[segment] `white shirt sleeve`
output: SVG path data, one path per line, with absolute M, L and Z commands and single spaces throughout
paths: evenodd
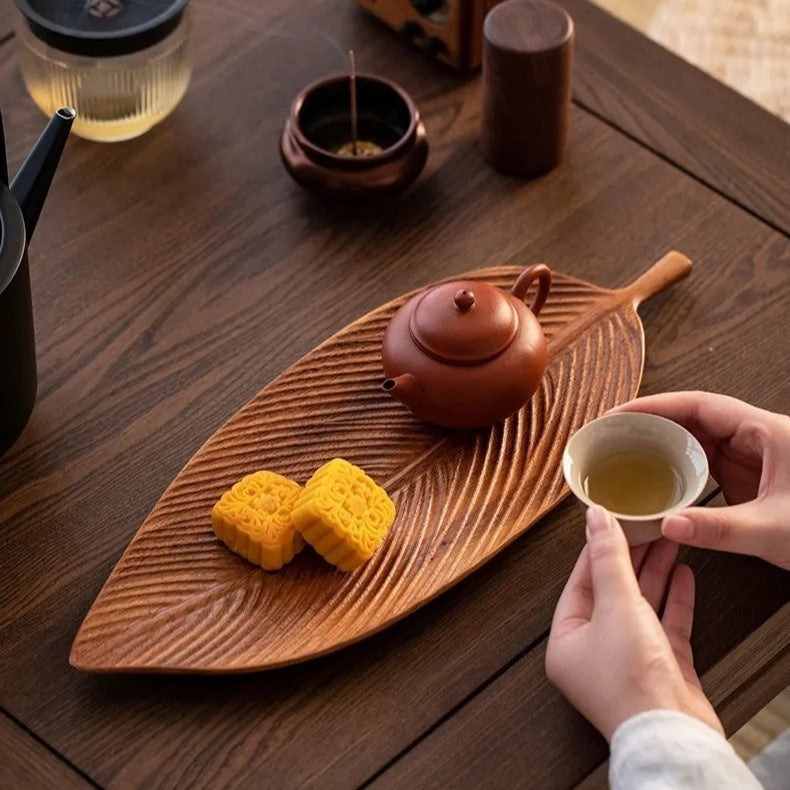
M 611 790 L 758 790 L 762 787 L 728 742 L 719 733 L 691 716 L 673 710 L 652 710 L 637 715 L 622 723 L 612 735 L 609 779 Z

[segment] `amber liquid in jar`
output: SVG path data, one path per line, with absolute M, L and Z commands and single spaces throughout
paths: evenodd
M 122 141 L 141 135 L 172 112 L 185 94 L 191 77 L 192 61 L 189 43 L 189 15 L 185 12 L 178 27 L 164 39 L 153 46 L 133 53 L 114 57 L 93 58 L 73 54 L 56 49 L 37 39 L 23 19 L 17 24 L 17 31 L 20 42 L 20 61 L 23 78 L 30 95 L 41 110 L 48 115 L 63 106 L 71 106 L 78 112 L 71 132 L 84 138 L 99 141 Z

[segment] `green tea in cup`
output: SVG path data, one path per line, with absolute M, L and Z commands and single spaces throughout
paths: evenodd
M 583 482 L 584 490 L 591 500 L 612 512 L 628 515 L 639 516 L 657 513 L 667 510 L 678 502 L 683 492 L 680 474 L 662 455 L 639 449 L 609 452 L 592 461 Z
M 564 450 L 562 463 L 563 473 L 572 492 L 584 505 L 601 505 L 618 519 L 630 545 L 636 546 L 660 538 L 663 517 L 692 505 L 702 493 L 708 478 L 708 465 L 705 452 L 697 439 L 684 427 L 662 417 L 645 413 L 609 413 L 584 425 L 571 437 Z

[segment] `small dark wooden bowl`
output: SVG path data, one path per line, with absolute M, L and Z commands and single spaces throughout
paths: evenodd
M 369 156 L 350 157 L 334 153 L 333 149 L 351 139 L 349 76 L 345 75 L 332 76 L 307 86 L 295 99 L 281 137 L 280 150 L 283 162 L 290 175 L 302 186 L 312 191 L 348 199 L 363 198 L 400 191 L 412 183 L 424 167 L 429 149 L 425 128 L 416 105 L 406 92 L 390 80 L 367 74 L 358 74 L 356 78 L 358 114 L 358 139 L 375 142 L 384 149 L 379 153 Z

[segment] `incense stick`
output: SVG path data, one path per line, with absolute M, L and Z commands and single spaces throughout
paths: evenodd
M 357 140 L 358 136 L 357 129 L 358 120 L 357 109 L 356 80 L 355 58 L 353 50 L 349 50 L 350 72 L 350 110 L 351 124 L 352 146 L 352 152 L 354 156 L 358 156 L 357 145 Z

